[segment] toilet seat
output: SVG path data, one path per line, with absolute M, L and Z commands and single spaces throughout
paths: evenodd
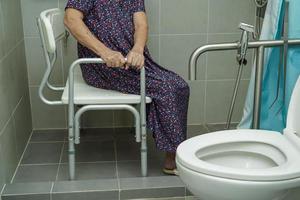
M 176 162 L 185 167 L 196 172 L 218 177 L 250 181 L 278 181 L 297 178 L 300 177 L 300 166 L 299 153 L 296 148 L 292 146 L 293 144 L 288 141 L 286 137 L 277 132 L 272 131 L 240 129 L 241 130 L 221 131 L 215 132 L 195 137 L 188 140 L 179 145 L 177 152 Z M 249 152 L 256 153 L 271 159 L 277 166 L 261 168 L 262 169 L 255 169 L 232 167 L 225 166 L 221 164 L 214 164 L 199 158 L 199 155 L 203 157 L 207 154 L 222 153 L 226 144 L 230 152 Z M 238 149 L 244 145 L 243 150 Z M 267 149 L 269 151 L 263 151 Z

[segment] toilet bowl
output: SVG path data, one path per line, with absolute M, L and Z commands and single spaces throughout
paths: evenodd
M 262 130 L 248 130 L 244 129 L 219 131 L 206 134 L 189 139 L 178 146 L 176 157 L 176 162 L 180 177 L 190 191 L 202 200 L 278 200 L 285 199 L 291 189 L 300 187 L 300 83 L 300 77 L 297 82 L 292 96 L 287 119 L 287 127 L 284 131 L 283 135 L 278 132 Z

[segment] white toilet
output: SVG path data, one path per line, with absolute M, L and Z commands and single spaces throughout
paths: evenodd
M 180 177 L 191 192 L 202 200 L 278 200 L 285 199 L 290 190 L 300 187 L 300 77 L 299 77 L 292 96 L 287 119 L 287 127 L 284 131 L 284 136 L 280 133 L 272 131 L 256 130 L 234 130 L 214 132 L 192 138 L 182 143 L 177 149 L 176 162 Z M 294 196 L 292 200 L 299 200 L 300 196 L 296 199 Z

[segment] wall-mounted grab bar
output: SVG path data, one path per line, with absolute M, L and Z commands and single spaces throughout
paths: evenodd
M 261 87 L 263 75 L 264 55 L 264 51 L 266 47 L 270 47 L 283 46 L 286 42 L 283 40 L 264 40 L 260 41 L 254 41 L 248 43 L 248 48 L 252 49 L 256 49 L 257 54 L 256 65 L 255 84 L 253 114 L 252 129 L 259 129 L 260 125 L 260 117 L 261 95 Z M 220 51 L 235 50 L 240 48 L 240 42 L 230 43 L 211 44 L 200 47 L 196 49 L 193 53 L 190 58 L 189 65 L 189 80 L 196 80 L 196 64 L 199 57 L 203 54 L 210 51 Z M 294 39 L 292 40 L 288 40 L 288 45 L 300 45 L 300 39 Z

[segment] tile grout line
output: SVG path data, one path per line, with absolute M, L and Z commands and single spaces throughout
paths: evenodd
M 117 150 L 117 142 L 115 137 L 114 139 L 114 143 L 115 157 L 116 175 L 118 190 L 118 199 L 120 200 L 120 189 L 121 191 L 120 182 L 118 169 L 118 165 Z
M 176 36 L 203 36 L 208 34 L 206 33 L 181 33 L 183 34 L 179 33 L 171 34 L 172 33 L 167 34 L 169 33 L 161 33 L 158 35 L 165 36 L 173 36 L 171 37 Z
M 49 142 L 43 141 L 32 141 L 29 143 L 36 144 L 51 144 L 60 143 L 64 143 L 64 141 L 47 141 Z
M 161 32 L 161 0 L 158 0 L 158 63 L 161 64 L 161 35 L 162 37 Z
M 214 36 L 221 35 L 239 35 L 240 32 L 215 32 L 217 33 L 210 32 L 207 30 L 206 32 L 192 33 L 165 33 L 153 34 L 149 34 L 149 36 L 156 36 L 160 35 L 165 36 L 191 36 L 208 35 L 213 35 L 211 36 L 216 35 Z
M 6 197 L 10 197 L 11 196 L 12 197 L 23 196 L 27 195 L 25 196 L 30 195 L 37 195 L 50 194 L 50 191 L 49 193 L 41 192 L 36 193 L 30 192 L 32 193 L 25 193 L 11 194 L 5 194 Z M 23 182 L 22 184 L 24 184 Z
M 2 135 L 2 134 L 7 127 L 9 123 L 10 120 L 13 120 L 13 117 L 22 100 L 24 96 L 23 94 L 22 96 L 12 111 L 8 119 L 1 130 L 0 131 L 0 135 Z
M 69 129 L 65 128 L 39 128 L 37 129 L 33 129 L 33 131 L 50 131 L 57 130 L 55 131 L 61 130 L 62 131 L 66 131 Z
M 206 131 L 208 131 L 209 134 L 210 131 L 208 127 L 207 124 L 202 125 L 205 127 Z
M 55 179 L 56 182 L 58 179 L 59 173 L 62 161 L 64 150 L 65 142 L 64 142 L 61 149 L 61 153 L 60 157 L 57 171 Z
M 52 200 L 52 195 L 54 186 L 54 182 L 52 182 L 51 185 L 50 194 L 49 192 L 50 198 L 50 200 Z
M 96 189 L 92 189 L 94 190 L 75 190 L 70 192 L 71 194 L 74 193 L 85 193 L 100 192 L 104 192 L 117 191 L 114 189 L 110 189 L 106 190 L 102 189 L 98 190 Z M 52 192 L 52 194 L 67 194 L 65 193 L 70 191 L 59 191 L 57 192 Z
M 65 87 L 66 82 L 65 77 L 65 64 L 64 47 L 64 41 L 65 41 L 67 46 L 68 40 L 69 39 L 65 39 L 65 40 L 61 40 L 60 43 L 61 52 L 60 53 L 61 59 L 60 57 L 61 61 L 61 65 L 62 77 L 63 86 L 61 87 Z M 64 105 L 64 117 L 65 127 L 68 127 L 68 110 Z M 59 0 L 58 1 L 58 8 L 60 7 L 60 3 Z M 60 85 L 59 83 L 58 85 Z
M 1 198 L 3 193 L 6 186 L 6 184 L 4 184 L 0 192 L 0 200 L 3 199 Z
M 50 131 L 59 130 L 66 130 L 68 129 L 54 128 L 44 128 L 42 129 L 33 129 L 33 132 L 38 131 L 45 131 L 52 130 Z M 111 127 L 99 127 L 101 128 L 97 127 L 82 127 L 85 129 L 114 129 Z M 118 127 L 114 127 L 117 128 L 134 128 L 134 127 L 116 126 Z M 188 126 L 199 125 L 203 125 L 204 123 L 199 124 L 195 124 L 191 123 L 193 124 L 188 124 Z M 33 143 L 43 143 L 43 141 L 37 141 L 35 142 L 30 142 Z M 87 140 L 85 141 L 91 142 L 95 140 L 90 139 L 92 140 Z M 205 80 L 199 80 L 199 82 L 203 82 L 204 84 Z M 53 142 L 65 142 L 63 141 L 52 141 Z M 51 143 L 51 140 L 50 142 L 47 143 Z M 41 133 L 44 134 L 44 133 L 45 132 Z M 229 79 L 228 81 L 230 81 Z M 217 122 L 216 124 L 218 124 Z
M 10 182 L 10 184 L 12 184 L 18 171 L 20 166 L 21 166 L 21 163 L 23 159 L 25 153 L 27 149 L 30 142 L 31 138 L 33 134 L 33 131 L 31 131 L 30 137 L 28 139 L 27 143 L 21 156 L 16 169 L 12 178 Z
M 0 60 L 0 62 L 1 62 L 8 57 L 11 53 L 17 49 L 20 44 L 24 41 L 24 38 L 22 38 L 16 43 L 17 44 L 13 47 L 3 56 L 2 57 Z
M 207 79 L 208 75 L 208 57 L 206 54 L 205 59 L 205 66 L 206 64 L 205 71 L 205 75 L 204 92 L 204 106 L 203 111 L 204 115 L 204 119 L 203 120 L 205 124 L 207 120 L 207 108 L 206 110 L 207 104 L 207 89 L 208 83 L 207 85 L 208 81 Z M 206 42 L 207 44 L 209 40 L 208 33 L 209 35 L 210 23 L 210 16 L 209 18 L 210 12 L 210 2 L 211 1 L 207 0 L 207 8 L 208 12 L 207 17 L 207 23 Z
M 223 78 L 225 79 L 203 79 L 205 80 L 198 79 L 194 81 L 232 81 L 236 80 L 233 78 L 232 79 L 228 78 L 229 79 Z M 243 77 L 241 80 L 245 81 L 249 81 L 250 79 L 251 78 L 247 78 Z M 35 88 L 39 87 L 39 85 L 30 85 L 29 87 Z M 56 86 L 61 87 L 59 86 L 63 86 L 64 85 L 57 84 Z M 208 43 L 208 38 L 207 36 L 206 42 Z M 50 129 L 56 129 L 56 128 L 49 128 Z M 90 128 L 94 128 L 92 127 L 87 127 Z M 48 128 L 44 128 L 44 129 L 48 129 Z M 125 126 L 120 126 L 123 127 Z M 93 127 L 96 128 L 98 127 Z M 205 57 L 207 57 L 206 55 Z M 187 81 L 189 81 L 188 79 Z M 117 125 L 116 127 L 118 127 Z M 58 129 L 59 129 L 58 127 L 57 130 Z
M 40 166 L 55 165 L 60 165 L 58 164 L 65 165 L 69 163 L 67 162 L 63 162 L 59 163 L 39 163 L 33 164 L 35 163 L 31 164 L 20 164 L 20 166 Z M 76 162 L 76 164 L 106 164 L 115 163 L 115 161 L 96 161 L 92 162 Z M 134 161 L 138 162 L 140 160 L 126 160 L 124 161 L 119 161 L 122 162 L 134 162 Z
M 205 32 L 193 33 L 160 33 L 160 27 L 158 33 L 150 33 L 147 35 L 152 36 L 160 36 L 158 35 L 167 36 L 181 36 L 198 35 L 205 35 L 207 33 L 210 35 L 238 35 L 240 32 L 209 32 L 210 31 Z M 23 39 L 38 39 L 40 38 L 39 35 L 28 35 L 23 37 L 25 38 Z M 160 20 L 160 15 L 159 18 Z M 160 11 L 160 8 L 159 9 Z M 160 25 L 160 22 L 159 23 Z
M 50 166 L 54 165 L 58 165 L 60 163 L 34 163 L 30 164 L 23 164 L 19 165 L 22 166 L 26 167 L 27 165 L 27 167 L 34 166 L 48 166 L 52 165 Z

